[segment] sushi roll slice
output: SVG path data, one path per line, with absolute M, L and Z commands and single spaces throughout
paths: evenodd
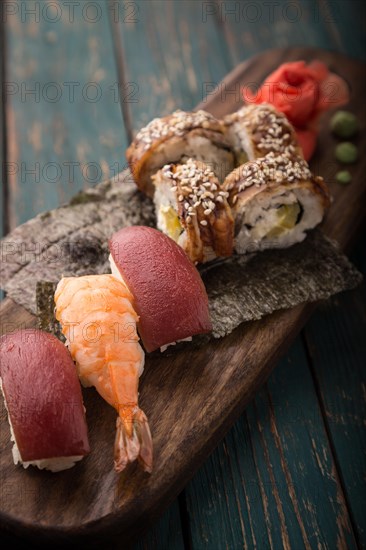
M 233 212 L 235 223 L 235 251 L 240 254 L 271 248 L 284 248 L 301 241 L 306 237 L 306 232 L 320 223 L 330 202 L 328 189 L 323 179 L 312 174 L 305 160 L 301 157 L 294 156 L 290 158 L 285 155 L 278 155 L 270 153 L 264 157 L 245 164 L 236 169 L 226 178 L 223 187 L 229 194 L 228 200 Z
M 209 312 L 207 292 L 197 270 L 185 253 L 174 241 L 156 229 L 142 226 L 133 226 L 122 229 L 111 237 L 109 243 L 112 274 L 125 284 L 133 296 L 133 305 L 139 317 L 138 330 L 146 351 L 151 352 L 181 340 L 190 339 L 193 335 L 210 332 L 212 328 Z
M 271 105 L 264 103 L 257 105 L 254 104 L 243 107 L 237 111 L 226 116 L 223 120 L 226 136 L 232 147 L 235 153 L 236 161 L 237 166 L 264 156 L 271 152 L 282 154 L 297 155 L 302 156 L 302 151 L 298 144 L 295 132 L 292 126 L 285 115 L 278 111 Z
M 186 159 L 191 157 L 205 162 L 210 165 L 222 182 L 229 172 L 234 168 L 234 156 L 231 150 L 231 146 L 224 134 L 223 125 L 214 117 L 205 111 L 189 112 L 179 110 L 166 117 L 154 119 L 138 133 L 125 154 L 135 181 L 139 189 L 152 198 L 155 188 L 150 177 L 166 164 L 178 162 L 182 163 Z
M 227 202 L 228 193 L 222 190 L 218 179 L 208 165 L 189 158 L 185 164 L 173 164 L 167 165 L 155 175 L 153 179 L 156 189 L 154 197 L 157 219 L 157 227 L 181 246 L 194 263 L 208 261 L 218 257 L 224 257 L 232 255 L 233 251 L 234 225 L 230 207 Z
M 1 385 L 14 444 L 12 452 L 15 464 L 20 463 L 25 469 L 30 465 L 55 472 L 70 468 L 90 452 L 88 440 L 87 428 L 81 390 L 74 363 L 65 346 L 54 336 L 48 333 L 33 329 L 26 329 L 7 334 L 0 339 L 1 375 Z

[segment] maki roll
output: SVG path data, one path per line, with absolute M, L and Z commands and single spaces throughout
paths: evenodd
M 189 158 L 185 164 L 172 164 L 164 166 L 153 178 L 156 190 L 154 197 L 157 219 L 157 227 L 181 246 L 194 263 L 208 261 L 218 257 L 226 257 L 231 255 L 233 251 L 234 225 L 231 210 L 227 201 L 228 192 L 222 190 L 218 179 L 208 165 Z
M 254 104 L 243 107 L 237 111 L 227 116 L 222 120 L 225 128 L 225 134 L 235 153 L 236 161 L 236 165 L 240 165 L 245 163 L 249 160 L 253 160 L 264 156 L 271 152 L 279 154 L 289 154 L 290 156 L 294 154 L 302 156 L 302 151 L 298 144 L 295 132 L 292 126 L 285 115 L 278 111 L 271 105 L 265 103 L 257 105 Z
M 30 465 L 55 472 L 70 468 L 89 453 L 89 447 L 86 422 L 81 390 L 74 363 L 67 349 L 55 336 L 39 330 L 25 329 L 5 335 L 0 340 L 1 375 L 0 386 L 3 393 L 14 445 L 12 450 L 14 463 L 20 463 L 25 469 Z
M 198 271 L 182 249 L 174 241 L 155 229 L 143 226 L 133 226 L 122 229 L 112 236 L 109 243 L 112 274 L 125 284 L 133 296 L 133 306 L 139 317 L 137 328 L 146 350 L 150 352 L 182 340 L 190 339 L 193 335 L 210 332 L 212 328 L 209 312 L 207 293 Z
M 206 111 L 188 112 L 178 110 L 168 116 L 152 120 L 147 126 L 140 130 L 127 150 L 126 155 L 134 180 L 139 189 L 152 198 L 155 189 L 151 179 L 152 175 L 165 165 L 170 163 L 183 162 L 190 157 L 209 163 L 222 182 L 229 172 L 234 168 L 234 156 L 231 150 L 231 146 L 225 134 L 222 123 Z
M 235 251 L 240 254 L 270 248 L 284 248 L 301 241 L 306 237 L 306 231 L 313 228 L 321 222 L 325 212 L 330 203 L 329 191 L 323 179 L 312 174 L 305 160 L 298 156 L 289 157 L 270 153 L 264 157 L 245 164 L 235 169 L 226 179 L 222 187 L 229 193 L 228 200 L 233 212 L 235 223 Z

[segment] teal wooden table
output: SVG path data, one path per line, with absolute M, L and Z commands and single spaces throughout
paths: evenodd
M 283 0 L 246 2 L 230 1 L 78 1 L 3 1 L 1 24 L 2 133 L 0 153 L 2 157 L 1 204 L 3 234 L 40 212 L 60 205 L 81 189 L 125 168 L 124 151 L 135 132 L 152 118 L 170 112 L 175 108 L 191 109 L 241 61 L 268 48 L 297 45 L 323 47 L 365 60 L 366 4 L 357 0 L 287 2 Z M 195 475 L 178 498 L 136 545 L 136 549 L 173 549 L 305 548 L 324 549 L 366 547 L 365 496 L 366 288 L 364 283 L 359 289 L 337 297 L 320 306 L 261 391 L 204 466 Z M 366 273 L 365 240 L 361 238 L 351 257 L 358 267 Z M 23 543 L 3 534 L 6 544 Z

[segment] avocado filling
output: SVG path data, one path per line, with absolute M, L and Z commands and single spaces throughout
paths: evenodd
M 267 233 L 266 237 L 271 238 L 279 236 L 285 232 L 293 228 L 298 222 L 301 216 L 301 207 L 299 203 L 296 203 L 287 205 L 283 205 L 278 208 L 276 213 L 277 217 L 277 224 Z
M 166 233 L 176 242 L 177 242 L 183 230 L 183 229 L 180 223 L 179 218 L 175 210 L 170 206 L 161 206 L 160 211 L 160 215 L 164 225 Z

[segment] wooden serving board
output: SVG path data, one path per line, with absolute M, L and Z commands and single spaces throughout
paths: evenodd
M 141 530 L 156 518 L 176 496 L 212 451 L 263 382 L 316 306 L 309 304 L 270 315 L 260 321 L 241 325 L 229 336 L 200 348 L 190 345 L 163 355 L 155 354 L 146 357 L 146 367 L 140 383 L 140 402 L 149 419 L 154 441 L 154 471 L 149 477 L 134 465 L 119 476 L 113 471 L 113 449 L 116 413 L 92 389 L 84 390 L 92 453 L 70 471 L 53 474 L 32 468 L 24 470 L 12 463 L 10 435 L 5 408 L 1 401 L 0 500 L 0 517 L 1 527 L 44 543 L 70 541 L 92 545 L 109 541 L 126 542 L 141 534 Z M 245 84 L 260 82 L 283 61 L 318 58 L 326 62 L 330 68 L 345 78 L 351 86 L 351 101 L 348 108 L 359 117 L 360 122 L 365 120 L 365 99 L 364 65 L 345 56 L 321 50 L 299 48 L 268 51 L 238 66 L 200 107 L 221 116 L 241 106 L 239 94 L 229 93 Z M 328 114 L 322 119 L 323 126 L 317 152 L 311 164 L 314 171 L 325 177 L 330 186 L 334 201 L 324 225 L 325 233 L 339 241 L 343 249 L 349 248 L 364 218 L 366 193 L 364 145 L 365 141 L 362 131 L 356 139 L 360 152 L 360 161 L 350 168 L 353 178 L 349 186 L 343 187 L 335 183 L 335 174 L 341 168 L 334 159 L 335 140 L 329 132 Z M 35 318 L 8 298 L 0 306 L 2 332 L 35 325 Z

